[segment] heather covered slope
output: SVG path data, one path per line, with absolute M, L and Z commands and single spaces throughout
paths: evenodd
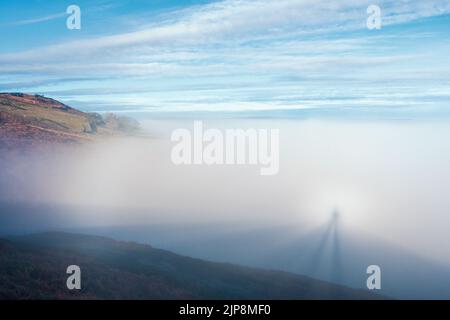
M 138 125 L 134 120 L 124 117 L 120 117 L 110 114 L 105 116 L 95 113 L 88 113 L 77 110 L 57 101 L 53 99 L 37 95 L 31 95 L 20 93 L 0 93 L 0 146 L 17 147 L 33 145 L 45 143 L 77 143 L 89 141 L 100 135 L 108 135 L 122 133 L 126 133 L 137 129 Z
M 89 118 L 88 114 L 79 111 L 51 99 L 38 96 L 19 94 L 0 94 L 0 127 L 2 140 L 11 140 L 19 143 L 37 141 L 76 142 L 89 138 L 89 133 L 94 133 L 93 127 L 93 123 Z
M 235 266 L 230 264 L 216 263 L 180 256 L 167 251 L 156 249 L 150 246 L 127 242 L 120 242 L 108 238 L 62 233 L 45 233 L 36 235 L 15 237 L 0 241 L 0 299 L 50 299 L 54 298 L 67 299 L 179 299 L 183 298 L 202 299 L 376 299 L 381 297 L 367 291 L 357 290 L 312 279 L 307 277 L 281 272 Z M 78 264 L 82 271 L 82 291 L 69 291 L 65 286 L 67 265 Z

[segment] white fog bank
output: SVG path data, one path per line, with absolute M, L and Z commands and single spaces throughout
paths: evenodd
M 211 120 L 204 123 L 211 128 L 264 128 L 280 130 L 280 161 L 279 174 L 272 176 L 260 176 L 258 166 L 246 165 L 186 165 L 176 166 L 170 161 L 171 147 L 170 134 L 174 128 L 192 128 L 193 121 L 168 121 L 156 120 L 143 123 L 152 137 L 114 139 L 50 154 L 20 158 L 5 165 L 2 173 L 0 201 L 11 203 L 26 203 L 49 204 L 74 208 L 70 213 L 80 223 L 87 226 L 178 224 L 238 224 L 242 229 L 266 226 L 291 225 L 301 230 L 318 228 L 329 221 L 333 210 L 338 210 L 341 228 L 387 241 L 424 257 L 450 264 L 450 196 L 450 125 L 444 122 L 382 121 L 354 121 L 270 120 Z

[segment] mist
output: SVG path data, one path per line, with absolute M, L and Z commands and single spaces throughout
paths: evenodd
M 333 238 L 329 226 L 333 219 L 333 212 L 338 212 L 339 233 L 342 245 L 352 237 L 371 240 L 371 248 L 378 242 L 381 246 L 397 248 L 432 264 L 450 267 L 450 198 L 447 193 L 450 188 L 450 126 L 444 121 L 411 121 L 405 120 L 377 121 L 216 119 L 204 121 L 206 127 L 222 129 L 231 128 L 263 128 L 280 130 L 280 170 L 276 176 L 261 176 L 256 165 L 174 165 L 170 157 L 172 145 L 170 134 L 176 128 L 192 129 L 193 120 L 150 120 L 142 121 L 146 134 L 139 137 L 112 138 L 84 145 L 52 149 L 47 152 L 2 155 L 2 169 L 0 177 L 1 233 L 23 233 L 40 230 L 59 229 L 95 230 L 106 234 L 107 227 L 117 237 L 129 240 L 141 240 L 182 253 L 200 257 L 253 265 L 283 268 L 289 271 L 308 272 L 304 267 L 280 260 L 268 261 L 268 251 L 276 252 L 280 246 L 309 242 L 307 235 L 321 229 L 323 236 L 315 236 L 315 244 Z M 335 274 L 323 271 L 317 277 L 344 283 L 356 283 L 337 279 Z M 247 246 L 255 239 L 253 250 L 240 250 L 238 245 Z M 255 251 L 257 244 L 265 243 L 265 247 Z M 208 243 L 213 234 L 217 241 Z M 314 264 L 314 253 L 308 259 Z M 131 226 L 140 226 L 134 232 Z

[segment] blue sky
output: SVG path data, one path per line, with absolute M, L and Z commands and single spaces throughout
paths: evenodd
M 354 0 L 327 1 L 313 0 L 233 0 L 217 1 L 195 0 L 145 0 L 115 1 L 105 0 L 73 1 L 0 1 L 0 91 L 14 91 L 43 94 L 63 101 L 75 107 L 88 111 L 144 112 L 290 110 L 304 109 L 335 110 L 353 108 L 380 110 L 388 108 L 406 108 L 436 110 L 449 107 L 450 97 L 450 0 L 382 0 L 378 1 Z M 73 3 L 81 8 L 82 30 L 67 30 L 65 9 Z M 379 31 L 366 29 L 367 7 L 371 4 L 379 5 L 382 13 L 382 27 Z

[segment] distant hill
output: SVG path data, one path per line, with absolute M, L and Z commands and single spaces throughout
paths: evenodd
M 146 245 L 129 242 L 123 242 L 101 237 L 62 233 L 45 233 L 28 236 L 21 236 L 0 240 L 0 299 L 187 299 L 378 299 L 382 297 L 363 290 L 356 290 L 298 275 L 283 272 L 243 267 L 229 264 L 208 262 L 178 255 Z M 73 264 L 80 265 L 82 272 L 82 289 L 78 291 L 69 291 L 66 287 L 66 267 Z
M 78 143 L 88 141 L 99 135 L 108 135 L 120 133 L 129 133 L 138 129 L 138 124 L 135 120 L 125 117 L 121 117 L 111 114 L 104 116 L 97 113 L 86 113 L 75 109 L 53 99 L 37 95 L 31 95 L 20 93 L 0 93 L 0 147 L 5 146 L 12 147 L 34 145 L 44 143 Z

